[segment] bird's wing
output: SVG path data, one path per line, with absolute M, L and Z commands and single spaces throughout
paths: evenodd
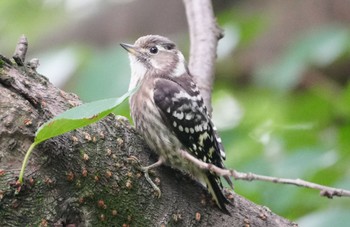
M 222 146 L 217 136 L 216 132 L 208 114 L 202 98 L 198 89 L 195 84 L 189 76 L 182 78 L 176 78 L 176 82 L 170 79 L 164 78 L 158 78 L 155 83 L 153 98 L 155 103 L 158 108 L 163 119 L 168 126 L 188 151 L 197 158 L 207 163 L 210 163 L 224 169 L 223 160 L 224 151 L 219 150 Z M 209 190 L 217 204 L 225 213 L 229 213 L 224 205 L 229 202 L 222 193 L 222 184 L 219 176 L 217 176 L 208 171 L 203 178 Z M 231 187 L 233 187 L 230 178 L 224 177 Z
M 196 157 L 207 163 L 211 163 L 219 167 L 223 167 L 222 159 L 224 158 L 224 151 L 219 149 L 223 147 L 222 146 L 217 136 L 216 132 L 208 114 L 197 86 L 189 75 L 186 74 L 181 77 L 177 77 L 175 81 L 164 77 L 156 78 L 153 97 L 155 103 L 159 110 L 163 119 L 184 146 Z

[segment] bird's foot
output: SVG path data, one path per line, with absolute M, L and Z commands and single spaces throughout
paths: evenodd
M 141 165 L 139 159 L 134 156 L 130 156 L 128 159 L 132 161 L 136 162 L 137 166 L 138 164 L 138 169 L 143 172 L 145 177 L 147 181 L 152 187 L 156 192 L 157 193 L 157 197 L 160 198 L 161 196 L 161 191 L 157 185 L 153 182 L 149 175 L 149 170 L 151 170 L 151 169 L 159 166 L 164 163 L 163 159 L 159 158 L 158 161 L 150 165 L 145 167 Z

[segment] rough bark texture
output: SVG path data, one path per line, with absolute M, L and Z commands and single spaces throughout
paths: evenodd
M 296 225 L 272 213 L 263 207 L 258 206 L 238 195 L 233 195 L 234 199 L 233 206 L 227 207 L 233 216 L 225 215 L 211 202 L 205 190 L 189 177 L 164 165 L 154 171 L 153 179 L 158 178 L 162 194 L 160 199 L 156 198 L 155 193 L 135 166 L 127 160 L 132 155 L 138 157 L 144 166 L 156 160 L 144 143 L 127 121 L 112 115 L 92 125 L 49 140 L 38 146 L 34 151 L 26 170 L 24 183 L 21 187 L 16 183 L 24 154 L 33 140 L 36 129 L 44 122 L 65 110 L 81 103 L 76 95 L 67 93 L 56 88 L 44 77 L 28 67 L 20 67 L 1 56 L 0 65 L 0 226 L 120 226 L 124 224 L 132 226 L 196 226 L 294 226 Z

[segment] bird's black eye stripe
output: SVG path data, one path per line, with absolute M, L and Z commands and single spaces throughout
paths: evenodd
M 149 49 L 150 53 L 155 54 L 158 52 L 158 48 L 155 46 L 154 46 Z
M 175 45 L 170 43 L 168 43 L 164 45 L 164 47 L 166 50 L 170 50 L 174 49 Z

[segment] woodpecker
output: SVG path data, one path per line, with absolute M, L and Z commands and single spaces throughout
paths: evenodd
M 228 213 L 225 204 L 229 203 L 222 191 L 223 187 L 220 177 L 208 170 L 201 169 L 183 157 L 180 152 L 186 152 L 198 159 L 221 168 L 225 168 L 223 162 L 225 155 L 224 149 L 215 127 L 208 113 L 199 90 L 186 65 L 184 56 L 176 47 L 175 43 L 165 37 L 157 35 L 149 35 L 138 38 L 133 45 L 122 43 L 121 45 L 129 54 L 131 70 L 131 78 L 129 86 L 129 90 L 139 87 L 129 100 L 131 113 L 136 129 L 143 137 L 150 148 L 159 155 L 159 161 L 143 169 L 146 174 L 148 170 L 164 163 L 173 167 L 189 173 L 206 185 L 213 198 L 220 209 Z M 225 179 L 232 188 L 232 183 L 229 178 Z

